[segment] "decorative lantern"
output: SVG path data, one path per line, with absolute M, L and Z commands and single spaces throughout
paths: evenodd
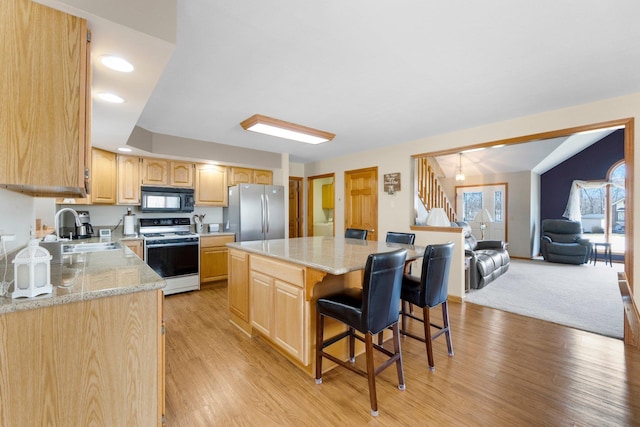
M 44 294 L 52 293 L 53 288 L 50 282 L 50 262 L 52 257 L 46 249 L 39 246 L 37 239 L 33 239 L 29 243 L 27 247 L 18 252 L 13 261 L 14 265 L 14 291 L 11 298 L 28 297 L 33 297 Z

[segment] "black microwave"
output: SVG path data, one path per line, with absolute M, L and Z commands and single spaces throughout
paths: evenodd
M 142 212 L 193 212 L 195 203 L 194 190 L 190 188 L 179 188 L 159 187 L 141 186 L 141 208 Z

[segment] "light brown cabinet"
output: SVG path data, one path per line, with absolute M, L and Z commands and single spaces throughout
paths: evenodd
M 207 164 L 196 164 L 195 169 L 195 206 L 228 206 L 227 176 L 227 167 Z
M 228 250 L 228 269 L 234 273 L 228 277 L 228 300 L 231 320 L 245 331 L 250 331 L 249 320 L 250 322 L 249 303 L 249 253 L 232 249 Z
M 193 163 L 187 162 L 173 161 L 164 159 L 148 158 L 143 158 L 142 163 L 142 185 L 161 186 L 186 187 L 193 187 L 194 178 Z
M 133 251 L 140 259 L 144 260 L 144 256 L 143 241 L 142 239 L 129 239 L 125 240 L 121 240 L 122 245 L 123 244 Z
M 164 186 L 168 185 L 169 167 L 169 161 L 164 159 L 146 158 L 142 158 L 142 185 L 149 185 Z
M 244 183 L 255 184 L 260 184 L 271 185 L 273 182 L 273 172 L 269 170 L 261 170 L 248 168 L 232 167 L 229 170 L 229 185 L 231 186 Z
M 1 425 L 12 426 L 85 426 L 98 424 L 108 426 L 134 425 L 138 426 L 161 425 L 164 398 L 163 295 L 162 290 L 149 290 L 25 310 L 0 315 L 0 334 L 9 345 L 0 346 L 0 406 L 2 410 Z
M 274 260 L 270 258 L 255 255 L 251 256 L 250 273 L 251 326 L 269 338 L 296 360 L 307 363 L 307 358 L 304 351 L 306 336 L 305 329 L 304 268 Z
M 91 202 L 94 204 L 116 204 L 116 177 L 117 171 L 116 154 L 114 153 L 94 148 L 91 155 L 92 173 L 92 177 L 90 181 L 91 191 Z
M 228 250 L 225 243 L 231 243 L 235 240 L 233 235 L 227 236 L 201 236 L 200 241 L 200 283 L 203 284 L 217 281 L 227 279 L 228 271 Z
M 90 102 L 89 53 L 86 20 L 53 9 L 28 0 L 3 0 L 0 10 L 0 72 L 0 98 L 3 104 L 0 126 L 0 182 L 8 189 L 34 195 L 55 195 L 86 196 L 85 171 L 88 174 L 90 138 Z
M 322 185 L 322 209 L 334 209 L 334 187 L 332 183 L 328 184 Z
M 118 155 L 117 158 L 117 205 L 140 205 L 141 201 L 140 186 L 141 186 L 140 171 L 140 165 L 141 161 L 139 157 Z
M 169 185 L 177 187 L 188 187 L 193 188 L 194 184 L 194 163 L 184 162 L 171 161 L 169 167 Z

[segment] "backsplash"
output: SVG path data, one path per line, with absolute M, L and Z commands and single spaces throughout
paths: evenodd
M 7 252 L 12 252 L 25 246 L 28 242 L 30 238 L 30 232 L 35 232 L 34 198 L 30 196 L 8 190 L 0 189 L 0 234 L 11 234 L 15 235 L 15 240 L 5 243 Z

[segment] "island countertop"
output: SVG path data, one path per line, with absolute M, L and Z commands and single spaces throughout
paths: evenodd
M 0 314 L 98 298 L 164 288 L 166 282 L 143 261 L 123 244 L 119 249 L 103 251 L 80 253 L 65 256 L 63 264 L 51 263 L 51 283 L 53 287 L 53 293 L 31 298 L 12 298 L 13 284 L 5 297 L 0 297 Z M 8 260 L 7 282 L 13 278 L 13 264 Z
M 336 237 L 316 236 L 287 239 L 227 243 L 227 247 L 274 258 L 312 268 L 335 275 L 345 274 L 354 271 L 364 269 L 368 255 L 374 253 L 388 252 L 402 248 L 407 248 L 407 260 L 412 260 L 421 257 L 424 252 L 424 247 L 392 243 Z

